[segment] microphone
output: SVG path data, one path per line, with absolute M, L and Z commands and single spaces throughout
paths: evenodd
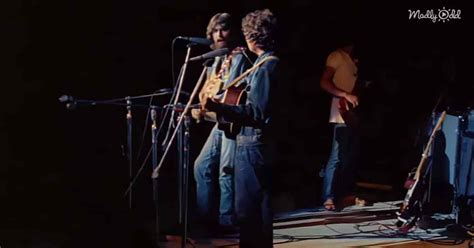
M 213 63 L 213 59 L 207 59 L 203 64 L 203 66 L 207 67 L 211 67 Z
M 209 46 L 213 44 L 213 41 L 210 40 L 205 38 L 195 37 L 188 37 L 178 36 L 177 39 L 186 40 L 195 43 L 203 45 L 209 45 Z
M 69 95 L 62 95 L 58 100 L 62 103 L 66 103 L 66 108 L 69 109 L 75 109 L 77 103 L 73 97 Z
M 63 103 L 65 102 L 69 102 L 74 101 L 74 98 L 72 96 L 68 95 L 63 95 L 59 97 L 58 100 Z
M 222 49 L 217 49 L 204 54 L 199 56 L 194 57 L 189 59 L 189 61 L 194 61 L 204 59 L 208 59 L 224 55 L 228 53 L 229 51 L 229 49 L 227 48 L 220 48 Z

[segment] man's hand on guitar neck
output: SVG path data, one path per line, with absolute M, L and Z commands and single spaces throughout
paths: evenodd
M 217 101 L 217 99 L 211 98 L 207 98 L 203 105 L 202 104 L 203 109 L 214 112 L 218 113 L 220 112 L 222 108 L 222 104 Z
M 191 109 L 191 115 L 196 121 L 196 123 L 201 123 L 199 122 L 204 121 L 217 122 L 216 118 L 216 114 L 215 112 L 211 112 L 207 110 L 203 110 L 201 106 L 200 108 L 195 109 Z

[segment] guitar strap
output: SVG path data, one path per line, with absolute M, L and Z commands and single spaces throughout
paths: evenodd
M 235 54 L 242 53 L 246 50 L 245 49 L 244 47 L 237 47 L 232 50 L 232 51 L 226 58 L 222 63 L 222 59 L 224 58 L 221 58 L 220 65 L 217 71 L 218 71 L 217 76 L 216 76 L 219 80 L 224 81 L 224 82 L 228 80 L 229 75 L 230 71 L 230 66 L 232 62 L 233 57 Z
M 263 64 L 268 61 L 273 60 L 278 60 L 278 57 L 274 56 L 269 56 L 260 61 L 252 67 L 247 70 L 235 79 L 225 87 L 223 88 L 223 92 L 224 91 L 238 83 L 248 75 L 254 71 Z

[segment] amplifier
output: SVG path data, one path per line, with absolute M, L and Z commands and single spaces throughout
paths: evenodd
M 466 125 L 466 129 L 465 132 L 469 134 L 474 134 L 474 110 L 472 110 L 468 112 L 468 115 L 466 119 L 467 121 Z

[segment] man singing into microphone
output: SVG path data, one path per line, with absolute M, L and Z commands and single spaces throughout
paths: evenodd
M 236 146 L 236 141 L 225 137 L 224 132 L 218 129 L 216 124 L 212 130 L 200 153 L 195 161 L 194 168 L 194 174 L 196 182 L 198 219 L 207 231 L 232 231 L 234 226 L 234 162 L 233 162 Z M 223 87 L 237 77 L 249 67 L 250 63 L 243 54 L 244 50 L 240 47 L 236 47 L 237 35 L 237 31 L 232 29 L 231 15 L 227 13 L 218 13 L 211 18 L 207 27 L 207 38 L 213 41 L 211 49 L 229 48 L 229 54 L 216 58 L 212 66 L 208 70 L 207 79 L 199 95 L 201 103 L 206 97 L 220 97 L 214 95 Z M 192 109 L 192 116 L 197 120 L 205 119 L 206 120 L 212 119 L 212 113 L 205 112 L 197 109 Z M 218 215 L 218 219 L 216 216 L 216 198 L 220 200 Z M 219 191 L 215 187 L 217 178 L 219 182 Z M 218 197 L 218 192 L 220 192 L 220 197 Z

